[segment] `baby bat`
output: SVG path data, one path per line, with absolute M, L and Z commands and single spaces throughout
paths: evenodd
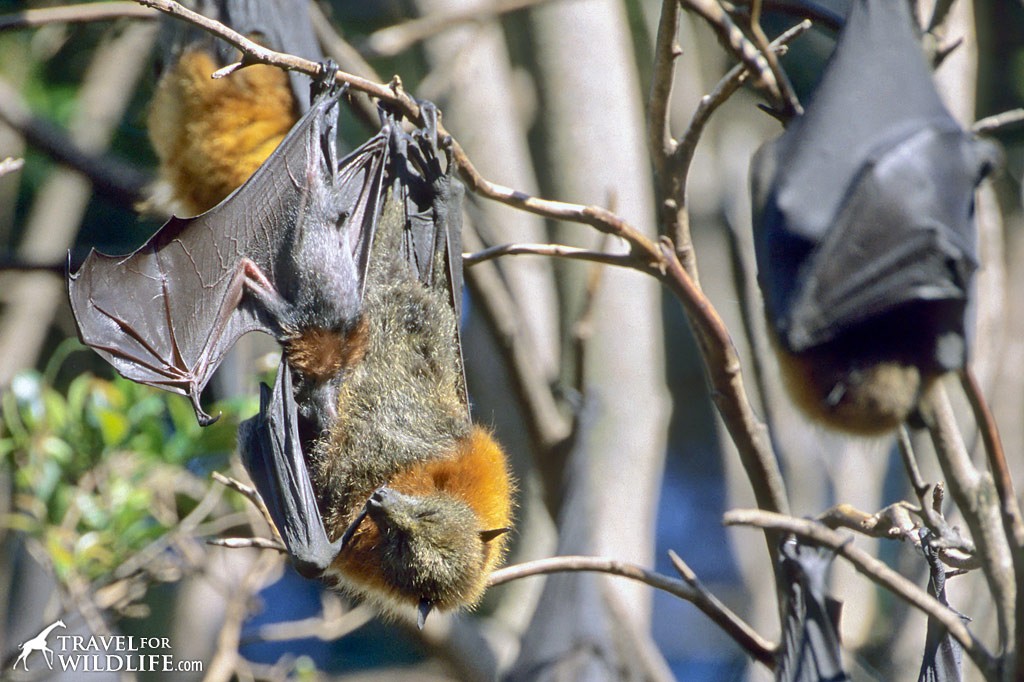
M 754 232 L 759 279 L 774 344 L 780 353 L 784 377 L 800 408 L 824 423 L 850 432 L 875 433 L 896 427 L 915 409 L 922 391 L 937 375 L 963 367 L 969 347 L 966 320 L 972 277 L 977 265 L 974 190 L 998 159 L 994 149 L 963 131 L 941 103 L 917 38 L 908 3 L 895 0 L 854 0 L 846 25 L 806 112 L 792 121 L 783 135 L 763 146 L 753 158 L 751 173 Z
M 434 129 L 407 136 L 390 115 L 377 135 L 338 164 L 334 159 L 338 93 L 321 95 L 254 177 L 214 209 L 193 219 L 172 219 L 148 243 L 126 259 L 92 254 L 68 285 L 81 336 L 126 377 L 190 396 L 201 423 L 212 420 L 199 406 L 199 394 L 235 338 L 257 329 L 277 337 L 285 349 L 273 390 L 262 387 L 260 413 L 239 428 L 242 457 L 297 568 L 306 576 L 322 576 L 390 611 L 403 604 L 418 606 L 421 624 L 432 607 L 446 609 L 477 604 L 489 573 L 503 556 L 511 514 L 511 486 L 504 453 L 486 430 L 473 426 L 469 412 L 457 322 L 462 290 L 459 236 L 461 187 L 448 170 L 442 173 Z
M 219 79 L 210 78 L 213 72 L 241 58 L 233 47 L 182 21 L 169 18 L 162 21 L 157 62 L 160 76 L 149 110 L 147 125 L 151 142 L 160 161 L 158 182 L 152 202 L 179 215 L 195 215 L 213 207 L 244 182 L 266 159 L 309 106 L 309 80 L 305 75 L 268 65 L 252 65 Z M 322 60 L 308 13 L 308 0 L 197 0 L 189 5 L 197 12 L 220 21 L 265 46 L 317 62 Z

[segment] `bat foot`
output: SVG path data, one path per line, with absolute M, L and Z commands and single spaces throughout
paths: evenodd
M 317 97 L 325 92 L 334 88 L 337 84 L 336 76 L 340 69 L 339 65 L 332 59 L 327 59 L 319 63 L 319 69 L 317 75 L 313 77 L 310 86 L 310 103 L 313 104 Z M 339 97 L 348 89 L 349 85 L 346 81 L 338 89 L 337 93 Z
M 438 136 L 437 132 L 439 116 L 439 112 L 436 105 L 428 100 L 417 100 L 424 123 L 423 127 L 414 133 L 414 137 L 427 141 L 431 148 L 435 150 L 438 148 Z

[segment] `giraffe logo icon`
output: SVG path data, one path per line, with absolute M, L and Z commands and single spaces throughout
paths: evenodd
M 34 651 L 41 651 L 48 666 L 52 671 L 53 665 L 54 652 L 47 644 L 46 639 L 55 628 L 67 628 L 62 620 L 59 620 L 45 628 L 36 636 L 19 645 L 21 652 L 11 669 L 15 669 L 20 662 L 23 666 L 25 671 L 28 671 L 27 660 L 30 653 Z

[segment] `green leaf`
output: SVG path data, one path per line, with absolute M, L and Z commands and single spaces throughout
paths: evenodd
M 95 409 L 96 418 L 104 445 L 108 447 L 116 446 L 122 443 L 127 437 L 130 431 L 131 425 L 128 418 L 125 414 L 103 407 Z

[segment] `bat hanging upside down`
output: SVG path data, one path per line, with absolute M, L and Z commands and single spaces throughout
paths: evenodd
M 180 215 L 196 215 L 213 207 L 243 183 L 273 151 L 309 106 L 309 79 L 304 75 L 261 64 L 250 65 L 226 78 L 211 79 L 211 73 L 241 58 L 234 48 L 183 21 L 167 20 L 162 23 L 159 43 L 161 48 L 157 61 L 160 77 L 150 105 L 147 123 L 149 137 L 160 162 L 159 178 L 152 204 Z M 268 48 L 319 62 L 323 61 L 308 14 L 308 0 L 195 0 L 187 4 L 201 14 L 220 21 Z
M 477 604 L 489 574 L 503 556 L 511 520 L 513 488 L 504 453 L 487 430 L 471 424 L 458 328 L 462 289 L 460 235 L 462 190 L 450 159 L 442 171 L 434 108 L 424 104 L 429 126 L 410 135 L 387 113 L 380 132 L 340 162 L 335 157 L 340 90 L 324 85 L 306 113 L 246 183 L 211 210 L 191 219 L 172 218 L 142 247 L 126 258 L 92 253 L 68 284 L 80 336 L 127 378 L 189 396 L 201 424 L 214 420 L 200 408 L 199 395 L 235 339 L 250 331 L 264 331 L 279 340 L 284 351 L 273 390 L 262 386 L 260 413 L 240 426 L 239 443 L 244 461 L 299 572 L 337 580 L 342 588 L 392 611 L 404 604 L 418 607 L 421 625 L 431 608 L 449 609 Z M 333 84 L 333 71 L 320 80 Z
M 968 352 L 967 318 L 972 276 L 978 265 L 973 191 L 998 160 L 997 150 L 965 133 L 942 105 L 918 42 L 908 3 L 898 0 L 854 0 L 847 23 L 820 83 L 805 113 L 792 121 L 783 135 L 758 151 L 751 168 L 753 219 L 758 273 L 771 333 L 780 356 L 784 378 L 797 402 L 809 415 L 841 430 L 876 434 L 899 425 L 915 410 L 925 386 L 943 373 L 962 368 Z

